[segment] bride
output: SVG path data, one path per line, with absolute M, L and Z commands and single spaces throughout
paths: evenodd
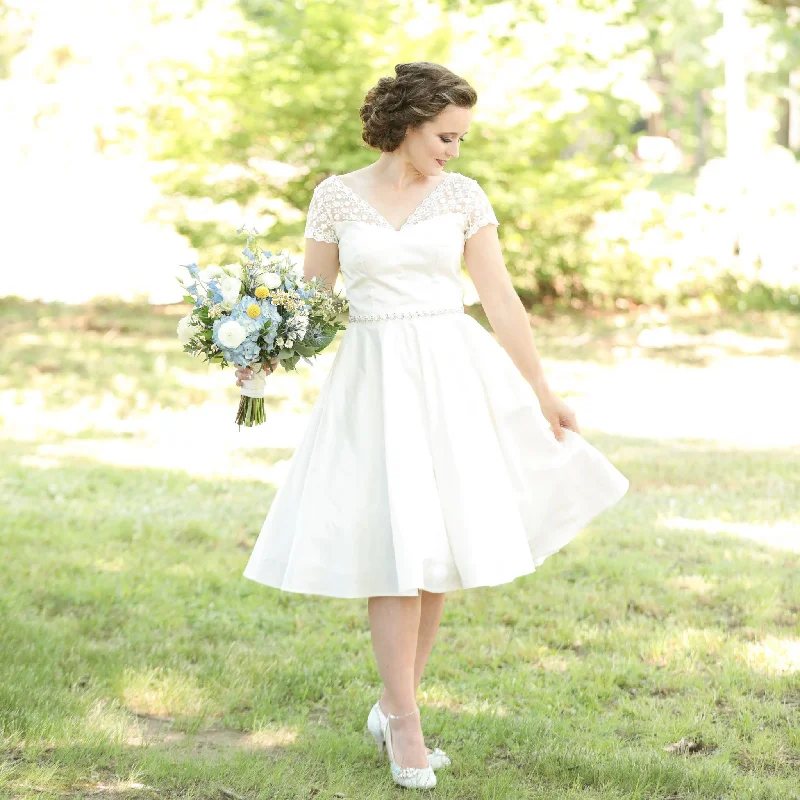
M 367 94 L 360 111 L 363 141 L 380 155 L 371 165 L 347 174 L 328 176 L 315 187 L 307 214 L 304 278 L 321 277 L 331 288 L 341 270 L 350 308 L 349 322 L 282 485 L 278 489 L 243 576 L 282 591 L 367 599 L 372 645 L 384 690 L 369 712 L 366 725 L 382 753 L 385 744 L 394 782 L 411 789 L 436 786 L 435 770 L 452 763 L 445 751 L 426 747 L 416 695 L 437 634 L 447 592 L 506 583 L 533 571 L 628 491 L 629 480 L 581 436 L 575 413 L 548 385 L 532 336 L 528 316 L 512 285 L 498 241 L 498 220 L 487 195 L 477 180 L 446 168 L 466 144 L 477 94 L 467 82 L 443 66 L 428 62 L 397 64 L 395 77 L 383 77 Z M 497 340 L 464 311 L 460 276 L 462 256 Z M 236 369 L 237 384 L 253 376 L 250 369 Z

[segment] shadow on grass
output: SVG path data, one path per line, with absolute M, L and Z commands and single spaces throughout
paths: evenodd
M 133 469 L 70 458 L 47 470 L 25 466 L 37 443 L 3 445 L 4 512 L 0 526 L 8 556 L 0 565 L 3 656 L 0 701 L 8 781 L 45 781 L 50 789 L 79 786 L 88 770 L 109 778 L 136 773 L 167 796 L 182 797 L 201 784 L 295 796 L 297 792 L 348 790 L 349 796 L 372 797 L 375 769 L 384 770 L 382 792 L 392 788 L 387 769 L 363 730 L 367 712 L 381 690 L 371 648 L 367 602 L 285 593 L 247 581 L 241 574 L 276 487 L 257 482 L 195 479 L 178 470 Z M 799 460 L 796 453 L 723 451 L 698 442 L 664 442 L 598 435 L 590 438 L 632 480 L 631 492 L 535 572 L 505 585 L 451 593 L 420 697 L 428 743 L 458 755 L 459 766 L 441 781 L 461 797 L 478 797 L 493 789 L 520 796 L 534 787 L 543 796 L 630 796 L 631 791 L 670 791 L 676 796 L 778 797 L 794 775 L 791 716 L 797 708 L 798 554 L 727 533 L 666 527 L 667 519 L 735 521 L 765 528 L 782 521 L 797 525 Z M 687 736 L 702 745 L 689 759 L 665 753 L 663 748 Z

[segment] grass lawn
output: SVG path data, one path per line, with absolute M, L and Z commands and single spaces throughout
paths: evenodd
M 268 379 L 268 423 L 255 431 L 233 425 L 238 394 L 232 370 L 212 370 L 182 352 L 173 331 L 183 309 L 96 303 L 74 308 L 5 298 L 0 304 L 4 346 L 0 352 L 0 490 L 3 555 L 0 566 L 0 797 L 217 798 L 402 798 L 364 725 L 381 688 L 370 641 L 366 602 L 280 592 L 245 580 L 241 573 L 339 341 L 314 366 Z M 462 800 L 490 798 L 590 799 L 800 798 L 800 422 L 796 418 L 800 318 L 781 315 L 678 317 L 649 314 L 531 320 L 551 383 L 577 410 L 583 434 L 632 480 L 629 494 L 535 572 L 506 585 L 450 594 L 419 697 L 427 743 L 447 749 L 454 766 L 440 770 L 434 796 Z

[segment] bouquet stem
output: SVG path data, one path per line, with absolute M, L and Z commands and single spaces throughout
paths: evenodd
M 250 366 L 253 371 L 253 378 L 243 381 L 240 391 L 241 396 L 235 422 L 239 426 L 253 427 L 264 423 L 266 419 L 264 403 L 265 381 L 263 365 L 259 363 Z
M 251 427 L 264 423 L 266 419 L 265 415 L 264 398 L 241 396 L 235 421 L 237 425 L 242 426 Z

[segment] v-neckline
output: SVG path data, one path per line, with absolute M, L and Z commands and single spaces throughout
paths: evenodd
M 333 175 L 344 188 L 372 212 L 387 226 L 396 233 L 400 233 L 418 213 L 431 199 L 448 179 L 452 173 L 445 172 L 441 181 L 434 188 L 416 207 L 409 215 L 399 228 L 395 228 L 384 215 L 379 212 L 376 208 L 357 192 L 343 182 L 338 174 Z

